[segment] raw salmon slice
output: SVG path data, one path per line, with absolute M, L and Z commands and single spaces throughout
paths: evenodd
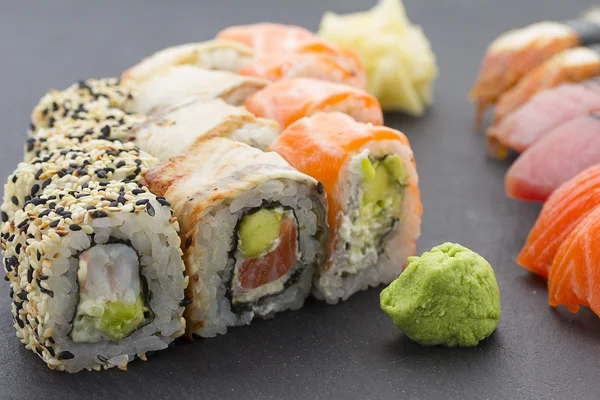
M 517 261 L 520 265 L 534 273 L 546 278 L 558 249 L 561 244 L 583 218 L 592 210 L 600 204 L 600 164 L 587 169 L 562 185 L 549 197 L 527 239 L 526 243 L 518 256 Z

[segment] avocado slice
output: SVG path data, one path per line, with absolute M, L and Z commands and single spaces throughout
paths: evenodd
M 273 243 L 279 238 L 280 230 L 284 212 L 282 208 L 269 209 L 262 208 L 256 212 L 247 215 L 243 218 L 238 231 L 239 239 L 238 245 L 245 257 L 250 258 L 256 257 L 271 248 Z

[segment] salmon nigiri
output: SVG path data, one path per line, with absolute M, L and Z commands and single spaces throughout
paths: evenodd
M 600 207 L 597 207 L 584 218 L 564 241 L 560 247 L 552 264 L 548 280 L 549 302 L 551 306 L 565 305 L 573 313 L 577 312 L 581 306 L 589 307 L 595 314 L 600 316 L 600 249 L 597 242 L 600 237 Z
M 283 129 L 300 118 L 313 115 L 318 112 L 338 111 L 349 115 L 359 122 L 369 122 L 375 125 L 381 125 L 383 121 L 383 114 L 378 100 L 367 92 L 345 85 L 308 78 L 295 78 L 278 81 L 257 92 L 245 101 L 246 108 L 257 116 L 277 120 Z
M 258 53 L 279 52 L 289 52 L 294 51 L 301 45 L 309 41 L 316 39 L 316 35 L 304 28 L 297 26 L 263 22 L 254 24 L 232 26 L 224 29 L 219 32 L 215 38 L 239 42 L 253 49 Z
M 509 197 L 522 200 L 545 201 L 554 190 L 586 168 L 600 163 L 600 117 L 593 114 L 576 118 L 557 127 L 525 151 L 511 166 L 506 175 L 506 192 Z
M 591 210 L 600 205 L 600 165 L 596 165 L 587 169 L 562 185 L 549 197 L 528 237 L 526 242 L 517 259 L 518 263 L 525 268 L 543 277 L 547 277 L 553 260 L 559 247 L 564 240 L 573 230 L 577 225 Z
M 537 93 L 566 82 L 579 82 L 600 75 L 600 54 L 596 48 L 578 47 L 557 54 L 522 78 L 517 85 L 502 95 L 499 99 L 494 112 L 494 123 L 498 122 L 525 104 Z

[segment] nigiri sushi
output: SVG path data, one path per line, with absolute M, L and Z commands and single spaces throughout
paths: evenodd
M 124 71 L 121 77 L 122 81 L 132 81 L 138 83 L 142 83 L 152 78 L 166 69 L 173 66 L 180 65 L 193 65 L 206 69 L 223 70 L 236 72 L 253 57 L 253 53 L 252 49 L 236 41 L 224 40 L 213 40 L 199 43 L 190 43 L 169 47 L 156 52 L 150 56 L 145 58 L 140 62 Z
M 492 152 L 501 159 L 506 153 L 507 147 L 521 153 L 557 126 L 574 118 L 600 109 L 600 81 L 590 80 L 579 84 L 567 83 L 558 86 L 538 93 L 534 96 L 523 106 L 516 111 L 489 128 L 487 132 Z
M 189 65 L 171 67 L 137 87 L 133 94 L 133 98 L 126 103 L 125 107 L 127 111 L 143 114 L 151 114 L 161 109 L 170 107 L 183 101 L 190 97 L 206 99 L 221 98 L 231 105 L 241 105 L 247 97 L 266 86 L 269 82 L 264 79 L 239 75 L 232 72 L 209 70 Z
M 329 256 L 327 263 L 320 265 L 314 280 L 314 295 L 331 303 L 346 299 L 356 292 L 381 283 L 389 283 L 400 274 L 408 256 L 414 255 L 420 230 L 420 220 L 422 211 L 415 160 L 407 138 L 400 132 L 386 127 L 360 123 L 339 112 L 330 112 L 303 118 L 288 127 L 269 149 L 278 153 L 294 167 L 320 181 L 327 195 L 328 209 L 327 218 L 331 233 L 328 244 Z
M 522 106 L 537 93 L 566 82 L 579 82 L 600 75 L 600 48 L 578 47 L 564 51 L 554 56 L 524 76 L 514 87 L 502 94 L 497 103 L 494 112 L 494 123 L 497 123 Z
M 506 175 L 506 192 L 509 197 L 522 200 L 545 201 L 551 193 L 563 183 L 587 168 L 600 163 L 600 115 L 591 115 L 578 117 L 557 127 L 522 154 L 511 166 Z
M 277 120 L 283 129 L 295 121 L 303 117 L 312 115 L 318 112 L 337 111 L 345 113 L 360 122 L 369 122 L 375 125 L 380 125 L 384 122 L 381 108 L 377 99 L 368 93 L 350 86 L 306 78 L 295 78 L 278 81 L 257 92 L 246 100 L 245 105 L 249 111 L 260 117 L 269 118 Z
M 238 72 L 243 75 L 254 76 L 265 78 L 271 81 L 277 81 L 285 78 L 306 77 L 346 84 L 361 89 L 365 89 L 366 85 L 366 78 L 364 72 L 360 69 L 341 61 L 336 57 L 328 53 L 310 52 L 304 53 L 267 53 L 256 56 L 243 67 Z
M 477 126 L 481 125 L 483 116 L 487 107 L 494 104 L 503 93 L 511 88 L 531 71 L 555 55 L 567 49 L 600 42 L 600 27 L 596 22 L 597 18 L 587 12 L 577 20 L 564 23 L 547 21 L 533 24 L 523 28 L 509 31 L 501 35 L 491 43 L 488 48 L 475 83 L 470 92 L 469 96 L 476 106 L 476 115 L 475 122 Z
M 536 274 L 547 277 L 553 260 L 560 245 L 577 225 L 591 210 L 600 205 L 600 165 L 595 165 L 582 172 L 570 180 L 566 182 L 553 192 L 544 205 L 540 214 L 534 226 L 530 232 L 526 242 L 517 259 L 518 264 Z
M 571 312 L 576 313 L 581 306 L 589 307 L 596 315 L 600 316 L 600 253 L 597 240 L 600 236 L 600 207 L 596 207 L 593 211 L 588 214 L 567 237 L 560 247 L 555 257 L 550 270 L 548 282 L 549 302 L 551 306 L 565 305 Z

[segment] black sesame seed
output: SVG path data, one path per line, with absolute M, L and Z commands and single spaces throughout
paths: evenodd
M 81 193 L 77 195 L 76 198 L 79 199 L 89 196 L 91 195 L 88 193 Z
M 18 230 L 19 229 L 23 227 L 28 224 L 29 221 L 26 219 L 24 220 L 20 223 L 17 225 Z
M 54 209 L 56 207 L 56 203 L 52 202 L 51 201 L 48 205 L 48 206 L 50 209 Z M 51 200 L 49 197 L 48 200 Z
M 149 199 L 141 199 L 135 202 L 137 203 L 134 203 L 138 206 L 147 204 L 149 201 Z
M 31 123 L 30 124 L 30 129 L 31 131 L 35 131 L 36 129 L 36 128 L 35 124 Z
M 185 299 L 181 301 L 180 300 L 179 306 L 183 307 L 188 305 L 192 303 L 192 300 L 190 299 Z
M 24 324 L 22 320 L 18 317 L 16 318 L 15 319 L 16 323 L 18 324 L 21 329 L 24 329 Z
M 35 139 L 31 138 L 28 138 L 26 142 L 26 148 L 27 152 L 29 152 L 33 150 L 35 142 Z
M 55 123 L 55 119 L 54 117 L 50 117 L 48 121 L 48 126 L 49 128 L 53 128 Z
M 51 178 L 49 178 L 45 180 L 42 185 L 42 190 L 43 190 L 52 182 Z
M 145 193 L 145 190 L 141 189 L 134 189 L 132 192 L 132 194 L 137 195 L 144 193 Z
M 187 237 L 185 244 L 186 248 L 189 248 L 191 245 L 193 241 L 193 239 L 194 238 L 190 237 L 188 239 Z
M 107 177 L 106 171 L 102 170 L 98 170 L 97 169 L 96 174 L 99 178 L 104 179 Z
M 137 159 L 136 158 L 135 162 L 137 165 L 141 165 L 142 161 L 143 160 Z
M 43 275 L 41 275 L 37 277 L 37 280 L 40 281 L 46 280 L 50 277 Z
M 35 196 L 40 189 L 40 185 L 36 184 L 34 184 L 31 189 L 31 193 L 30 191 L 32 197 Z
M 43 354 L 42 350 L 38 347 L 35 348 L 35 349 L 37 353 L 39 356 L 43 356 Z
M 55 352 L 53 348 L 54 347 L 49 346 L 51 347 L 46 347 L 47 350 L 51 356 L 52 357 L 56 356 L 55 355 Z
M 31 197 L 30 195 L 26 195 L 24 199 L 25 200 L 25 204 L 26 203 L 30 202 L 31 198 Z
M 51 342 L 49 343 L 55 344 L 55 339 L 54 341 L 53 337 L 49 337 L 48 340 L 49 341 Z
M 317 187 L 316 189 L 319 194 L 322 194 L 324 190 L 324 187 L 322 183 L 320 182 L 318 182 Z
M 13 175 L 12 178 L 12 183 L 16 183 L 16 182 L 18 178 L 18 177 L 17 175 Z
M 64 218 L 63 219 L 71 218 L 72 215 L 71 212 L 66 211 L 68 212 L 64 212 L 60 215 Z
M 27 300 L 27 294 L 29 294 L 25 291 L 22 291 L 18 293 L 17 296 L 20 300 L 25 301 Z
M 47 116 L 47 115 L 49 111 L 47 108 L 46 108 L 42 110 L 42 116 L 45 116 L 43 117 Z
M 44 287 L 41 286 L 39 287 L 41 292 L 44 293 L 48 294 L 52 299 L 54 296 L 54 292 L 50 290 L 44 288 Z
M 126 162 L 122 160 L 118 162 L 116 166 L 117 168 L 121 168 L 126 165 Z
M 16 196 L 12 196 L 11 200 L 13 204 L 18 206 L 19 204 L 19 202 Z
M 86 210 L 94 210 L 95 208 L 95 206 L 91 205 L 89 206 L 88 207 L 87 205 Z
M 126 200 L 124 196 L 119 196 L 117 200 L 120 203 L 124 205 L 126 202 Z
M 53 111 L 58 111 L 59 107 L 57 103 L 55 102 L 53 102 L 52 107 Z
M 35 197 L 37 198 L 32 199 L 31 203 L 37 206 L 37 205 L 41 205 L 46 203 L 47 200 L 43 198 L 39 197 Z
M 132 181 L 130 180 L 135 180 L 137 177 L 137 175 L 135 174 L 131 174 L 127 176 L 126 179 Z
M 54 211 L 58 214 L 62 214 L 64 210 L 64 207 L 59 207 Z
M 7 222 L 9 217 L 8 218 L 8 214 L 6 212 L 2 211 L 1 214 L 1 218 L 2 222 Z
M 64 169 L 59 171 L 58 172 L 57 174 L 59 178 L 61 178 L 65 176 L 66 174 L 66 173 Z
M 37 261 L 40 261 L 41 260 L 41 256 L 42 256 L 40 251 L 38 249 L 36 252 Z
M 119 204 L 117 200 L 114 200 L 110 202 L 109 206 L 112 207 L 118 207 Z
M 57 355 L 58 360 L 67 360 L 72 359 L 75 357 L 74 354 L 68 351 L 62 351 Z
M 33 279 L 33 275 L 34 269 L 30 267 L 27 272 L 27 279 L 29 283 L 31 283 Z
M 20 251 L 22 247 L 22 244 L 20 243 L 18 243 L 15 248 L 15 252 L 18 254 L 20 254 Z
M 15 234 L 12 234 L 8 239 L 9 242 L 12 242 L 14 240 L 15 236 Z
M 6 281 L 9 281 L 10 280 L 6 274 L 4 277 L 5 282 Z
M 101 130 L 102 136 L 108 137 L 110 134 L 111 129 L 109 125 L 105 125 Z
M 146 210 L 148 214 L 152 217 L 155 216 L 155 210 L 151 203 L 147 203 L 146 206 Z
M 54 228 L 58 226 L 60 222 L 60 219 L 55 219 L 57 220 L 52 221 L 49 226 L 52 228 Z
M 71 224 L 69 227 L 70 230 L 73 231 L 78 231 L 82 230 L 81 226 L 80 226 L 76 224 Z
M 103 218 L 108 216 L 109 215 L 105 212 L 101 210 L 97 210 L 93 212 L 92 213 L 92 217 L 95 218 Z
M 157 197 L 157 201 L 163 206 L 169 207 L 170 205 L 171 207 L 171 203 L 167 201 L 164 197 Z

